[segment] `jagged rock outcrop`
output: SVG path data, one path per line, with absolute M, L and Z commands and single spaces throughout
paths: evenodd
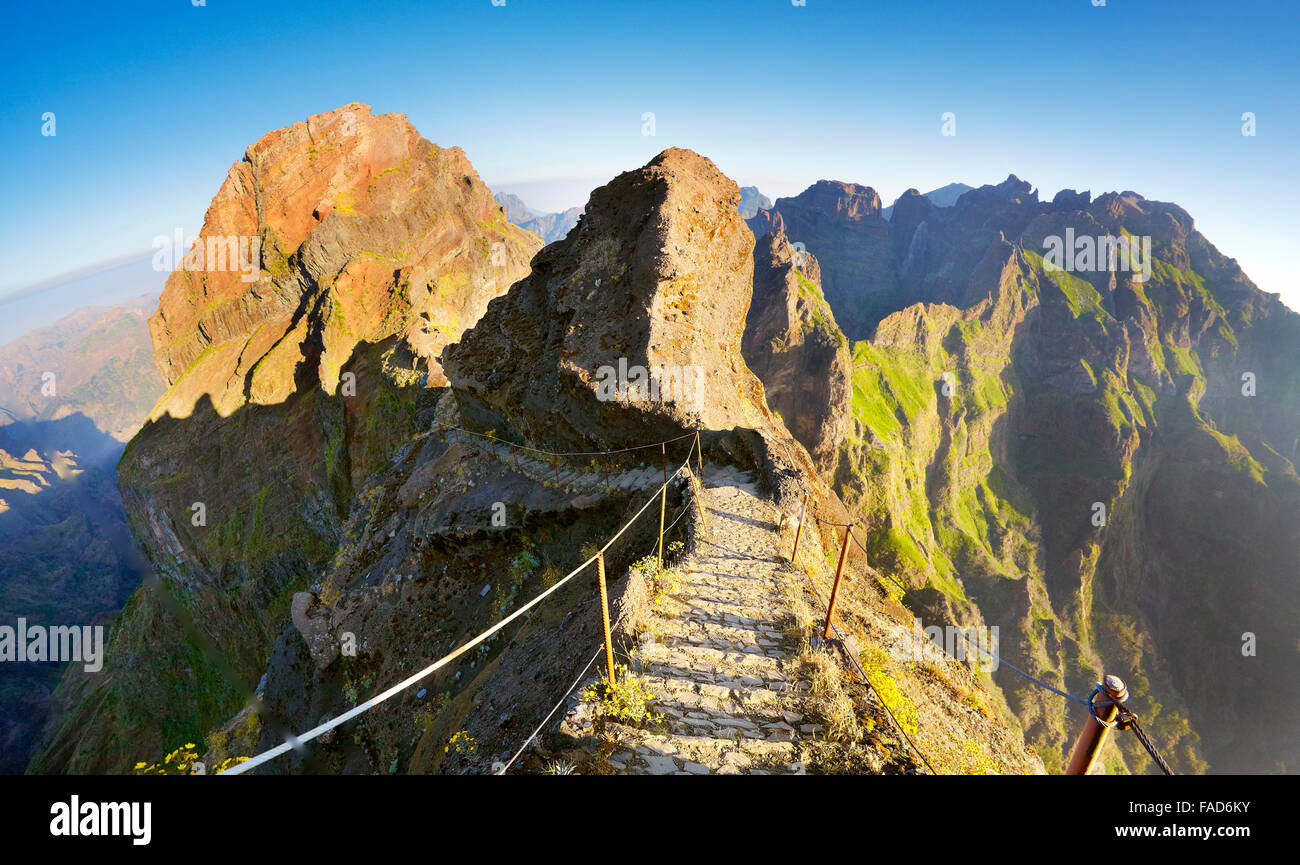
M 444 352 L 441 360 L 466 415 L 495 414 L 528 440 L 568 449 L 589 449 L 669 438 L 688 429 L 768 428 L 773 424 L 760 383 L 744 364 L 740 343 L 751 294 L 753 237 L 736 211 L 740 191 L 707 159 L 687 150 L 669 149 L 640 169 L 624 173 L 593 193 L 579 226 L 564 240 L 547 247 L 534 260 L 532 273 L 493 303 L 478 324 Z
M 748 365 L 764 384 L 768 406 L 778 414 L 798 441 L 803 444 L 822 469 L 829 468 L 843 436 L 851 427 L 851 389 L 852 363 L 849 346 L 820 290 L 820 271 L 813 253 L 795 251 L 783 233 L 770 233 L 757 240 L 754 252 L 754 292 L 743 337 L 743 354 Z
M 277 404 L 299 390 L 302 377 L 334 393 L 341 369 L 359 345 L 397 336 L 427 365 L 433 384 L 441 378 L 434 357 L 465 327 L 477 319 L 490 298 L 504 292 L 525 269 L 538 243 L 507 221 L 459 147 L 444 150 L 421 138 L 402 114 L 372 115 L 367 105 L 352 104 L 270 133 L 248 148 L 213 199 L 195 246 L 207 256 L 197 260 L 192 250 L 170 278 L 151 324 L 158 364 L 170 388 L 152 415 L 186 417 L 200 398 L 207 396 L 224 416 L 246 403 Z M 253 239 L 260 245 L 260 267 L 226 267 L 208 251 L 222 238 L 234 238 L 250 250 Z
M 821 267 L 823 291 L 847 337 L 858 339 L 867 335 L 876 310 L 884 306 L 879 296 L 892 297 L 897 288 L 892 264 L 890 223 L 882 217 L 880 197 L 873 188 L 823 179 L 795 197 L 778 199 L 770 210 L 762 210 L 748 222 L 756 237 L 761 237 L 770 231 L 783 230 L 791 242 L 816 255 Z

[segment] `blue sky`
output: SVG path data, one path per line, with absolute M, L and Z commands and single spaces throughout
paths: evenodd
M 1292 224 L 1300 167 L 1297 163 L 1300 4 L 1271 2 L 1166 2 L 1067 0 L 914 3 L 816 0 L 798 8 L 788 0 L 635 2 L 544 0 L 302 3 L 171 0 L 156 2 L 11 4 L 1 42 L 0 156 L 6 165 L 0 214 L 0 298 L 75 268 L 149 249 L 153 237 L 182 227 L 192 235 L 231 164 L 263 133 L 352 101 L 407 114 L 423 135 L 441 146 L 460 145 L 492 188 L 517 192 L 539 210 L 584 204 L 587 190 L 675 145 L 712 157 L 728 175 L 773 197 L 794 194 L 821 177 L 872 185 L 888 203 L 907 188 L 998 182 L 1014 171 L 1048 196 L 1061 188 L 1125 190 L 1182 204 L 1221 251 L 1236 258 L 1257 283 L 1300 309 Z M 940 135 L 942 113 L 955 113 L 957 136 Z M 1257 136 L 1241 136 L 1242 113 L 1257 116 Z M 56 136 L 41 136 L 43 112 L 55 112 Z M 655 113 L 655 136 L 641 134 L 644 112 Z

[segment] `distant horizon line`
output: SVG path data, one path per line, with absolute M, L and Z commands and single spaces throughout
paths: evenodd
M 94 262 L 29 283 L 12 285 L 0 290 L 0 305 L 16 301 L 48 289 L 55 288 L 79 279 L 94 276 L 150 259 L 156 250 L 151 249 L 122 254 Z

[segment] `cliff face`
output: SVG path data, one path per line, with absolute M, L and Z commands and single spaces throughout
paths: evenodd
M 795 251 L 783 233 L 769 233 L 757 241 L 754 252 L 754 289 L 743 340 L 743 354 L 748 365 L 763 382 L 769 407 L 781 417 L 787 427 L 824 470 L 830 466 L 842 438 L 851 428 L 851 356 L 848 342 L 836 324 L 834 315 L 820 292 L 820 270 L 813 254 Z
M 780 225 L 819 259 L 832 308 L 858 299 L 870 313 L 857 322 L 872 326 L 854 346 L 854 432 L 843 439 L 829 479 L 869 526 L 871 560 L 909 585 L 905 601 L 929 621 L 1000 624 L 1004 658 L 1076 693 L 1086 693 L 1102 670 L 1128 677 L 1139 712 L 1183 770 L 1270 771 L 1298 759 L 1275 720 L 1297 689 L 1294 642 L 1284 635 L 1300 599 L 1286 565 L 1300 550 L 1294 451 L 1300 321 L 1201 236 L 1184 210 L 1128 192 L 1099 197 L 1065 190 L 1048 203 L 1013 176 L 1002 184 L 966 192 L 952 208 L 939 209 L 912 189 L 895 203 L 886 234 L 869 231 L 847 192 L 822 184 L 750 222 Z M 1079 720 L 1055 699 L 1003 670 L 996 677 L 1049 767 L 1058 769 Z M 1064 238 L 1135 238 L 1137 257 L 1101 269 L 1081 259 L 1072 270 L 1051 266 Z M 855 263 L 848 296 L 831 294 L 828 262 Z M 1146 757 L 1123 741 L 1122 763 L 1146 772 Z M 1247 632 L 1274 650 L 1243 657 Z M 1143 271 L 1141 237 L 1152 239 Z
M 170 388 L 152 415 L 185 417 L 205 395 L 223 417 L 246 403 L 279 405 L 309 381 L 334 394 L 341 369 L 359 346 L 396 336 L 429 368 L 431 384 L 441 381 L 435 356 L 525 270 L 538 242 L 508 222 L 459 148 L 442 149 L 422 139 L 401 114 L 371 115 L 367 105 L 353 104 L 270 133 L 248 148 L 213 199 L 197 242 L 207 250 L 216 238 L 256 239 L 260 243 L 261 271 L 225 268 L 210 253 L 200 269 L 175 271 L 151 323 L 158 364 Z
M 821 284 L 827 301 L 834 310 L 845 333 L 853 340 L 868 335 L 876 312 L 886 304 L 878 298 L 892 295 L 896 290 L 896 277 L 892 265 L 890 243 L 891 227 L 882 215 L 880 198 L 874 189 L 853 184 L 820 180 L 798 196 L 778 199 L 771 209 L 760 210 L 748 222 L 755 236 L 760 238 L 770 231 L 783 230 L 792 243 L 799 243 L 816 256 L 821 268 Z
M 411 435 L 420 393 L 444 380 L 435 356 L 521 274 L 540 242 L 509 223 L 458 148 L 444 150 L 422 139 L 401 115 L 371 115 L 366 105 L 353 104 L 270 133 L 248 148 L 213 200 L 198 241 L 207 257 L 171 274 L 151 326 L 157 363 L 169 387 L 121 460 L 118 478 L 131 524 L 159 578 L 158 585 L 136 593 L 113 631 L 109 670 L 91 680 L 71 675 L 62 688 L 62 718 L 38 769 L 102 770 L 156 757 L 154 743 L 192 737 L 229 715 L 257 682 L 294 590 L 312 584 L 335 553 L 356 487 Z M 260 268 L 224 270 L 209 250 L 217 238 L 260 243 Z M 144 714 L 129 707 L 137 703 L 162 707 Z

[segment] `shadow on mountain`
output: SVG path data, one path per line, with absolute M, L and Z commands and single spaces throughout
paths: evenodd
M 0 428 L 0 449 L 10 456 L 0 456 L 0 563 L 0 624 L 15 628 L 20 617 L 32 625 L 108 625 L 147 571 L 130 531 L 117 487 L 114 466 L 123 445 L 80 413 L 51 421 L 17 423 Z M 5 663 L 0 685 L 0 773 L 20 773 L 32 755 L 37 735 L 51 712 L 51 694 L 66 667 L 64 663 Z

